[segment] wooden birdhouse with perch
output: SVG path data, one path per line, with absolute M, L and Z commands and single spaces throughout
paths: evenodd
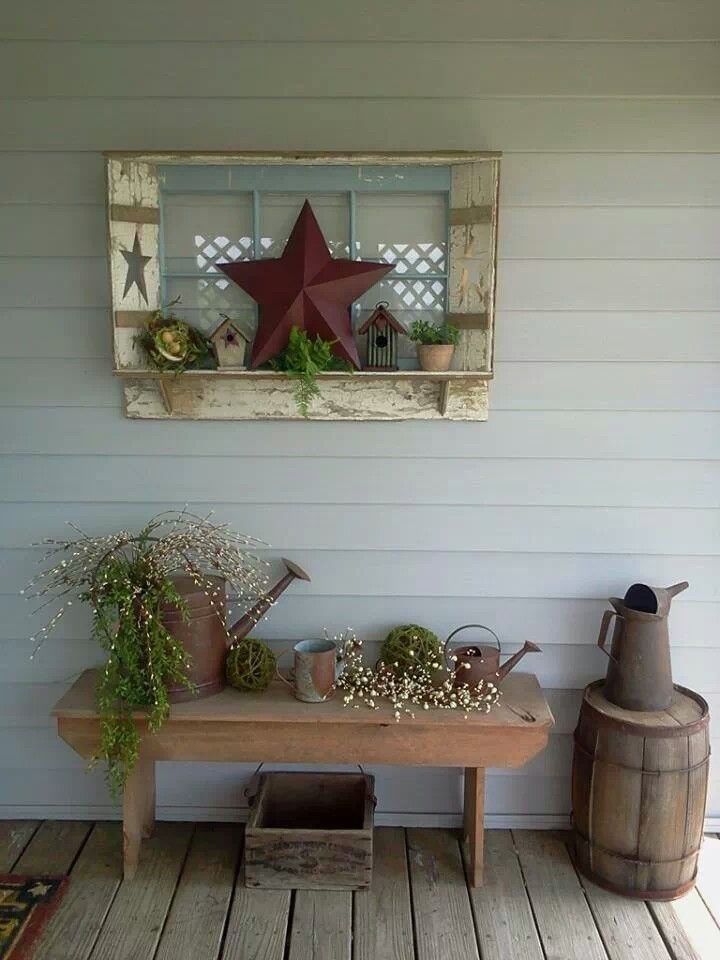
M 216 350 L 219 368 L 232 369 L 246 369 L 246 354 L 250 339 L 238 322 L 225 315 L 223 320 L 211 334 L 210 338 Z
M 367 357 L 365 369 L 371 370 L 390 371 L 397 370 L 397 339 L 399 334 L 407 334 L 406 330 L 390 311 L 386 300 L 377 304 L 373 312 L 358 330 L 358 335 L 365 335 L 367 339 Z

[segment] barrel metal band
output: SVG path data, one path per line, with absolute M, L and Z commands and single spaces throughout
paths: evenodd
M 590 751 L 580 740 L 576 729 L 573 736 L 576 749 L 597 764 L 602 765 L 611 766 L 632 771 L 641 775 L 646 775 L 659 776 L 665 774 L 686 773 L 708 765 L 711 753 L 710 748 L 702 760 L 690 766 L 659 770 L 649 770 L 635 766 L 614 761 L 598 755 Z
M 701 710 L 701 716 L 688 722 L 677 721 L 675 725 L 650 726 L 644 724 L 633 716 L 634 711 L 625 710 L 621 716 L 605 713 L 587 697 L 599 690 L 605 685 L 605 680 L 598 680 L 589 684 L 585 689 L 581 712 L 581 716 L 588 716 L 599 725 L 637 734 L 642 730 L 642 736 L 647 739 L 683 737 L 693 735 L 708 727 L 709 719 L 709 708 L 707 703 L 698 693 L 678 684 L 674 684 L 674 690 L 694 701 Z M 642 711 L 637 716 L 642 717 Z
M 682 863 L 692 857 L 697 856 L 700 852 L 700 847 L 695 848 L 682 857 L 665 860 L 651 860 L 634 858 L 609 849 L 598 843 L 589 839 L 578 829 L 576 821 L 573 816 L 572 821 L 573 829 L 579 838 L 589 846 L 593 850 L 623 861 L 640 865 L 655 866 L 660 865 Z

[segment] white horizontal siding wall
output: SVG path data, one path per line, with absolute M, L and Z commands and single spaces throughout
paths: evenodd
M 716 2 L 475 3 L 418 1 L 409 10 L 376 1 L 350 7 L 329 3 L 231 5 L 218 19 L 191 2 L 125 3 L 114 8 L 72 0 L 59 6 L 42 0 L 0 11 L 0 348 L 0 815 L 111 815 L 101 773 L 82 774 L 82 762 L 56 737 L 47 712 L 76 671 L 99 661 L 86 612 L 78 608 L 31 664 L 28 637 L 42 623 L 16 594 L 37 563 L 34 540 L 63 535 L 67 518 L 94 532 L 140 523 L 160 507 L 190 502 L 271 543 L 274 554 L 291 554 L 312 573 L 313 583 L 291 588 L 262 628 L 279 650 L 292 639 L 351 624 L 373 644 L 395 623 L 415 619 L 444 635 L 464 621 L 489 622 L 512 653 L 528 637 L 543 645 L 544 654 L 526 661 L 545 685 L 558 722 L 548 750 L 523 769 L 490 775 L 487 805 L 495 823 L 557 824 L 568 812 L 573 729 L 582 686 L 606 669 L 594 642 L 605 599 L 637 579 L 662 584 L 688 578 L 692 588 L 676 602 L 672 622 L 675 676 L 720 710 L 720 108 L 720 9 Z M 111 367 L 104 229 L 103 149 L 399 149 L 486 148 L 503 150 L 496 372 L 488 424 L 141 423 L 124 420 Z M 160 774 L 162 815 L 195 818 L 240 816 L 244 768 L 166 764 Z M 460 775 L 451 771 L 378 770 L 381 816 L 402 823 L 452 822 L 460 809 Z M 708 814 L 720 819 L 720 773 L 713 773 Z

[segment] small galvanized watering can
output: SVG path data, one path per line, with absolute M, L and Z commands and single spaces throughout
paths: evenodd
M 665 588 L 652 587 L 638 583 L 629 587 L 623 600 L 616 598 L 608 599 L 614 609 L 604 611 L 597 644 L 610 659 L 603 693 L 607 700 L 625 709 L 637 711 L 651 711 L 666 710 L 670 704 L 673 692 L 668 623 L 668 615 L 673 597 L 688 588 L 688 582 L 684 581 Z M 614 618 L 615 624 L 610 652 L 605 647 L 609 626 Z
M 450 634 L 445 643 L 444 650 L 450 668 L 455 670 L 455 685 L 464 684 L 473 687 L 483 681 L 489 681 L 498 685 L 526 654 L 532 652 L 541 652 L 540 647 L 527 640 L 522 648 L 512 656 L 501 666 L 500 661 L 501 650 L 499 638 L 493 630 L 486 626 L 478 624 L 468 624 L 458 628 Z M 461 646 L 451 650 L 450 643 L 457 634 L 467 629 L 476 629 L 485 631 L 491 635 L 495 642 L 493 645 L 477 644 Z M 457 661 L 450 661 L 450 655 L 457 657 Z

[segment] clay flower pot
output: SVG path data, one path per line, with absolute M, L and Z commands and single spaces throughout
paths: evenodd
M 423 371 L 430 372 L 444 372 L 449 370 L 452 361 L 455 348 L 453 344 L 417 344 L 417 356 L 420 367 Z

